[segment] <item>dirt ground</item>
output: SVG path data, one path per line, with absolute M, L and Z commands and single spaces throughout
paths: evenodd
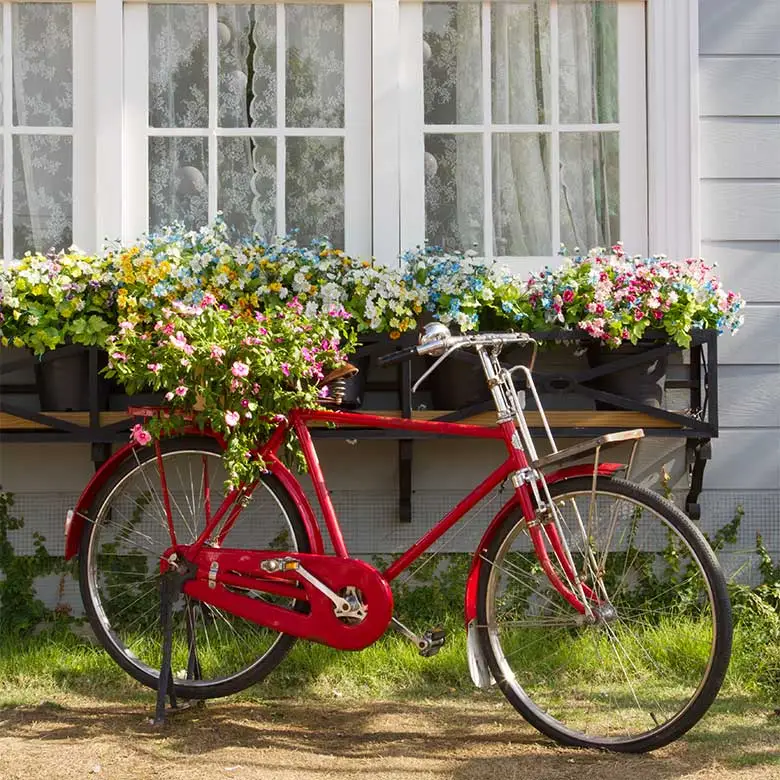
M 314 701 L 219 702 L 178 714 L 162 730 L 150 726 L 146 704 L 118 705 L 82 698 L 0 710 L 0 779 L 5 780 L 68 780 L 75 778 L 146 780 L 211 780 L 218 778 L 277 780 L 351 779 L 392 780 L 584 780 L 665 780 L 675 778 L 761 780 L 780 777 L 780 719 L 769 712 L 758 713 L 737 703 L 724 702 L 686 738 L 664 749 L 637 757 L 559 748 L 537 733 L 502 700 L 478 698 L 417 702 Z

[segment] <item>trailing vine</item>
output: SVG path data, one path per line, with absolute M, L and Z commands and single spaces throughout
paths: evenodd
M 34 551 L 32 555 L 16 555 L 8 533 L 24 528 L 24 520 L 13 513 L 14 500 L 12 494 L 0 490 L 0 575 L 0 633 L 4 636 L 21 636 L 31 631 L 43 621 L 58 620 L 70 620 L 69 611 L 61 608 L 49 609 L 36 597 L 34 583 L 37 578 L 56 573 L 66 574 L 72 568 L 62 558 L 50 555 L 45 546 L 45 537 L 36 531 L 32 534 Z

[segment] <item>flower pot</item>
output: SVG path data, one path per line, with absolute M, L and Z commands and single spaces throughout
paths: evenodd
M 89 385 L 90 381 L 89 362 L 89 348 L 74 346 L 69 345 L 44 353 L 34 366 L 41 411 L 85 411 L 90 409 Z M 108 395 L 106 380 L 98 374 L 98 409 L 105 409 Z M 106 353 L 98 352 L 98 369 L 106 365 Z
M 481 365 L 457 359 L 455 356 L 449 356 L 433 373 L 427 380 L 431 395 L 431 400 L 434 408 L 440 410 L 453 410 L 488 401 L 491 397 Z M 434 364 L 435 359 L 430 359 L 429 366 Z
M 656 408 L 661 408 L 668 363 L 667 355 L 650 357 L 648 361 L 621 368 L 592 380 L 587 384 L 595 389 L 614 394 Z M 599 344 L 588 346 L 587 355 L 589 367 L 594 368 L 612 364 L 631 356 L 648 351 L 648 346 L 625 344 L 615 349 L 611 349 Z M 601 410 L 624 410 L 626 409 L 596 399 L 596 409 Z

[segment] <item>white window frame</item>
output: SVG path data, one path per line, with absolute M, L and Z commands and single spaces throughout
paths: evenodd
M 492 123 L 491 53 L 491 1 L 484 0 L 481 7 L 482 65 L 482 123 L 470 125 L 424 125 L 422 44 L 423 34 L 423 3 L 404 0 L 401 4 L 402 60 L 406 65 L 400 87 L 404 123 L 401 140 L 401 246 L 411 248 L 425 241 L 425 183 L 423 159 L 425 134 L 467 134 L 481 136 L 483 149 L 483 254 L 493 259 L 493 195 L 492 142 L 493 134 L 547 133 L 551 136 L 550 174 L 551 214 L 550 254 L 542 257 L 495 257 L 519 271 L 535 269 L 557 251 L 560 241 L 560 176 L 559 155 L 561 134 L 568 132 L 619 132 L 619 186 L 621 238 L 632 252 L 647 252 L 647 197 L 645 69 L 645 0 L 622 0 L 618 3 L 619 121 L 614 123 L 588 124 L 564 124 L 559 119 L 558 0 L 550 1 L 551 72 L 551 121 L 544 125 L 517 125 Z
M 647 122 L 647 250 L 679 257 L 698 253 L 698 94 L 696 84 L 698 72 L 698 0 L 646 0 Z M 364 202 L 360 219 L 371 227 L 373 254 L 381 263 L 396 264 L 399 250 L 409 248 L 401 243 L 401 192 L 398 163 L 404 118 L 400 111 L 402 86 L 409 78 L 410 63 L 401 55 L 400 0 L 372 0 L 371 70 L 372 94 L 370 101 L 372 196 Z M 96 87 L 97 208 L 96 233 L 99 242 L 105 237 L 131 239 L 138 236 L 130 227 L 125 191 L 133 170 L 127 151 L 128 129 L 124 122 L 123 77 L 123 0 L 101 0 L 97 4 L 95 37 Z M 128 57 L 135 68 L 138 58 Z
M 3 216 L 2 220 L 3 240 L 3 263 L 20 256 L 19 248 L 13 247 L 13 139 L 20 136 L 51 135 L 70 137 L 72 145 L 72 232 L 74 245 L 88 252 L 95 251 L 95 174 L 94 133 L 95 121 L 94 100 L 95 96 L 90 77 L 94 72 L 94 51 L 96 4 L 94 0 L 58 0 L 62 4 L 70 5 L 72 10 L 72 118 L 70 127 L 57 126 L 51 127 L 15 126 L 13 122 L 13 97 L 14 93 L 13 60 L 12 2 L 3 2 L 1 8 L 3 27 L 2 85 L 3 103 L 0 119 L 3 139 Z

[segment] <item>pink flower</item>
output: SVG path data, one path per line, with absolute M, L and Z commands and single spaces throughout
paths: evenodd
M 193 354 L 194 348 L 190 345 L 189 345 L 183 333 L 180 331 L 175 334 L 170 336 L 170 343 L 174 346 L 182 350 L 189 355 Z
M 131 428 L 131 440 L 142 446 L 149 444 L 152 438 L 150 433 L 144 429 L 141 424 L 137 424 Z
M 162 368 L 162 364 L 158 363 L 148 363 L 147 366 L 148 370 L 154 373 L 158 373 L 161 369 Z
M 176 396 L 181 397 L 185 396 L 187 394 L 188 390 L 189 389 L 185 386 L 181 385 L 174 390 Z
M 127 357 L 125 353 L 117 351 L 112 353 L 111 356 L 112 360 L 120 362 L 127 362 Z
M 258 383 L 254 383 L 252 387 L 252 392 L 257 395 L 260 391 L 260 386 Z
M 169 391 L 165 396 L 165 400 L 170 401 L 175 397 L 173 392 L 171 391 Z
M 566 289 L 563 293 L 562 298 L 565 303 L 570 303 L 574 298 L 574 291 L 571 289 Z
M 241 405 L 243 408 L 247 408 L 249 404 L 249 400 L 245 398 L 241 400 Z
M 216 360 L 220 362 L 226 351 L 221 347 L 217 345 L 212 345 L 210 354 L 212 359 Z
M 124 321 L 119 323 L 119 329 L 123 331 L 126 330 L 130 330 L 134 327 L 132 323 L 128 321 Z
M 283 374 L 287 377 L 289 377 L 290 373 L 290 369 L 289 364 L 285 363 L 281 363 L 281 370 Z
M 204 306 L 210 306 L 216 304 L 216 299 L 213 294 L 206 292 L 202 298 L 202 302 Z
M 636 308 L 634 313 L 634 317 L 636 321 L 641 321 L 645 316 L 644 312 L 640 309 Z
M 235 392 L 242 388 L 241 382 L 237 378 L 233 378 L 230 383 L 230 388 L 232 392 Z
M 239 361 L 235 361 L 231 368 L 231 373 L 236 377 L 246 377 L 249 373 L 249 366 L 244 363 Z
M 165 335 L 170 335 L 174 333 L 174 328 L 172 324 L 168 323 L 163 326 L 162 330 Z
M 240 420 L 240 416 L 238 412 L 232 411 L 227 411 L 224 416 L 225 422 L 227 426 L 232 428 L 238 424 Z
M 278 424 L 282 424 L 287 422 L 287 420 L 285 416 L 280 414 L 277 414 L 272 417 L 273 422 Z

